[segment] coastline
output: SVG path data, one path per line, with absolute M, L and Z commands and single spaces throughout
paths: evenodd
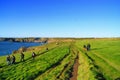
M 46 43 L 36 42 L 13 42 L 7 41 L 4 41 L 0 42 L 0 54 L 1 52 L 0 56 L 4 56 L 7 55 L 14 53 L 14 54 L 19 52 L 23 52 L 27 50 L 31 47 L 44 45 Z

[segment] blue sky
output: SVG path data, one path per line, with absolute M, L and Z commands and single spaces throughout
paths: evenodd
M 0 0 L 0 37 L 120 37 L 120 1 L 118 0 Z

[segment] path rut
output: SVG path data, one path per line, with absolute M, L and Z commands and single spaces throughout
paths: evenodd
M 78 58 L 76 58 L 73 68 L 72 77 L 71 76 L 70 80 L 77 80 L 78 70 L 79 62 Z

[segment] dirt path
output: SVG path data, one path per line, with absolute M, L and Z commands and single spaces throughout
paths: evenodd
M 77 58 L 73 67 L 72 78 L 71 76 L 70 80 L 77 80 L 77 77 L 78 73 L 77 75 L 79 63 L 78 60 L 78 58 Z

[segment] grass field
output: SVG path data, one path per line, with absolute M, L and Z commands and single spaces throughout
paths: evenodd
M 20 62 L 20 54 L 18 53 L 15 54 L 16 58 L 16 64 L 9 65 L 6 65 L 6 56 L 1 56 L 0 59 L 0 80 L 68 80 L 70 79 L 73 68 L 73 66 L 75 63 L 76 58 L 78 57 L 78 59 L 79 65 L 77 65 L 78 67 L 77 75 L 75 76 L 77 79 L 78 80 L 120 80 L 120 48 L 120 40 L 118 39 L 82 39 L 84 40 L 78 39 L 73 39 L 68 41 L 66 40 L 63 41 L 59 39 L 60 41 L 56 40 L 60 43 L 58 44 L 56 44 L 56 42 L 49 43 L 42 46 L 31 47 L 30 49 L 25 52 L 24 51 L 25 56 L 25 60 L 24 62 Z M 91 45 L 91 50 L 89 51 L 85 50 L 82 46 L 87 44 L 90 43 Z M 32 60 L 31 55 L 33 51 L 37 54 L 35 60 Z M 45 49 L 48 48 L 48 50 Z
M 80 56 L 82 59 L 78 62 L 83 63 L 80 67 L 79 65 L 79 69 L 78 73 L 81 75 L 78 75 L 78 79 L 84 78 L 82 79 L 87 80 L 94 80 L 93 76 L 94 77 L 96 77 L 101 79 L 114 80 L 119 78 L 120 80 L 120 61 L 119 63 L 120 59 L 120 40 L 101 40 L 98 39 L 94 40 L 87 40 L 77 41 L 76 44 L 79 48 L 81 52 Z M 86 44 L 89 43 L 92 45 L 92 49 L 89 51 L 87 51 L 82 48 L 84 44 Z M 87 72 L 87 74 L 88 75 L 84 76 L 85 75 L 80 73 L 84 73 Z

